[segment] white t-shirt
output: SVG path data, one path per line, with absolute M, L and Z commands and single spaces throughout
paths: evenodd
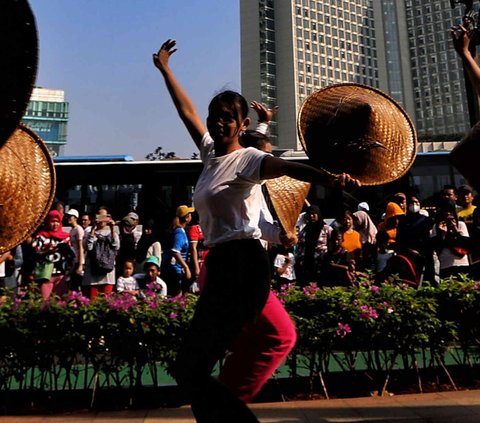
M 468 253 L 462 257 L 458 257 L 450 248 L 446 247 L 441 250 L 437 255 L 440 263 L 440 269 L 446 269 L 450 267 L 459 266 L 469 266 Z M 465 237 L 469 237 L 468 229 L 464 221 L 458 221 L 458 231 L 460 235 Z M 437 234 L 436 226 L 434 226 L 431 231 L 431 237 L 435 237 Z
M 79 263 L 79 247 L 80 243 L 83 243 L 84 233 L 84 229 L 78 224 L 70 230 L 70 234 L 71 246 L 75 254 L 75 263 Z
M 293 254 L 294 253 L 288 253 L 288 257 L 290 260 L 284 271 L 280 276 L 283 278 L 290 280 L 295 280 L 296 278 L 295 272 L 294 270 L 295 258 Z M 274 261 L 274 267 L 276 268 L 280 268 L 284 266 L 286 261 L 286 256 L 283 254 L 277 254 Z
M 262 194 L 262 203 L 260 217 L 259 225 L 262 234 L 261 238 L 261 242 L 264 248 L 268 249 L 268 242 L 279 244 L 282 242 L 280 240 L 281 228 L 274 222 L 273 217 L 269 209 L 264 196 Z
M 203 137 L 200 148 L 200 156 L 204 164 L 204 168 L 198 180 L 195 190 L 194 203 L 200 217 L 200 224 L 203 230 L 205 238 L 205 245 L 211 247 L 228 241 L 242 239 L 260 239 L 262 235 L 259 225 L 260 215 L 262 204 L 262 196 L 260 174 L 260 169 L 262 161 L 268 154 L 251 147 L 240 149 L 220 157 L 215 157 L 215 153 L 213 140 L 207 132 Z

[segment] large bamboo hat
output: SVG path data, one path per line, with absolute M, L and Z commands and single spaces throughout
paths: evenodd
M 313 164 L 331 174 L 349 173 L 352 177 L 356 178 L 364 185 L 378 185 L 390 182 L 404 175 L 413 163 L 416 155 L 417 144 L 415 128 L 407 114 L 397 102 L 379 90 L 358 84 L 346 83 L 332 85 L 311 94 L 304 102 L 299 113 L 298 130 L 301 143 Z
M 0 149 L 0 217 L 0 254 L 14 247 L 22 242 L 34 232 L 43 221 L 52 203 L 55 192 L 55 175 L 53 161 L 47 148 L 37 134 L 20 124 L 4 145 Z
M 296 229 L 296 224 L 303 207 L 311 185 L 310 183 L 294 179 L 286 176 L 267 180 L 265 184 L 267 188 L 269 196 L 278 218 L 283 229 L 288 233 L 295 233 Z
M 37 37 L 35 21 L 27 0 L 10 0 L 0 2 L 0 55 L 2 62 L 0 69 L 0 237 L 0 255 L 22 242 L 36 230 L 45 217 L 53 201 L 55 188 L 55 174 L 51 155 L 40 137 L 31 130 L 19 123 L 27 106 L 36 77 L 37 63 Z

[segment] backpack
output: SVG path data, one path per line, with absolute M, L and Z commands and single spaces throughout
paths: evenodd
M 94 244 L 93 249 L 89 252 L 90 256 L 91 272 L 95 275 L 105 275 L 113 270 L 115 267 L 116 250 L 113 246 L 113 240 L 111 235 L 106 236 L 99 234 L 96 235 L 97 238 Z

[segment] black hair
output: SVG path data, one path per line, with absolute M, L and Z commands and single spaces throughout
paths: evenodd
M 451 190 L 456 194 L 457 194 L 457 190 L 455 186 L 447 184 L 443 186 L 442 191 L 443 192 L 445 192 L 447 190 Z
M 135 270 L 135 261 L 132 259 L 125 259 L 123 262 L 122 268 L 124 267 L 126 263 L 130 263 L 133 267 Z
M 240 138 L 240 144 L 244 147 L 253 147 L 257 149 L 262 150 L 266 144 L 270 144 L 272 143 L 268 136 L 260 132 L 253 130 L 246 130 Z
M 458 218 L 455 204 L 452 200 L 448 199 L 442 199 L 440 202 L 436 211 L 435 218 L 436 222 L 444 218 L 443 217 L 444 213 L 451 213 L 454 217 L 455 221 L 458 221 Z
M 249 108 L 246 99 L 242 95 L 237 92 L 229 90 L 227 90 L 218 94 L 212 98 L 208 107 L 209 113 L 212 108 L 220 106 L 226 106 L 230 108 L 236 112 L 237 122 L 240 124 L 242 120 L 248 117 Z

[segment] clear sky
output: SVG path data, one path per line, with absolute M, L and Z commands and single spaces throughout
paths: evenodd
M 195 103 L 201 116 L 206 117 L 207 104 L 213 95 L 225 88 L 240 91 L 240 49 L 239 4 L 236 0 L 29 0 L 36 19 L 39 39 L 39 69 L 36 86 L 64 90 L 66 99 L 71 104 L 65 155 L 78 155 L 129 154 L 139 161 L 160 145 L 165 152 L 174 151 L 179 156 L 189 158 L 196 149 L 178 117 L 159 73 L 152 63 L 152 55 L 167 38 L 176 39 L 178 51 L 171 57 L 171 66 L 182 84 Z

